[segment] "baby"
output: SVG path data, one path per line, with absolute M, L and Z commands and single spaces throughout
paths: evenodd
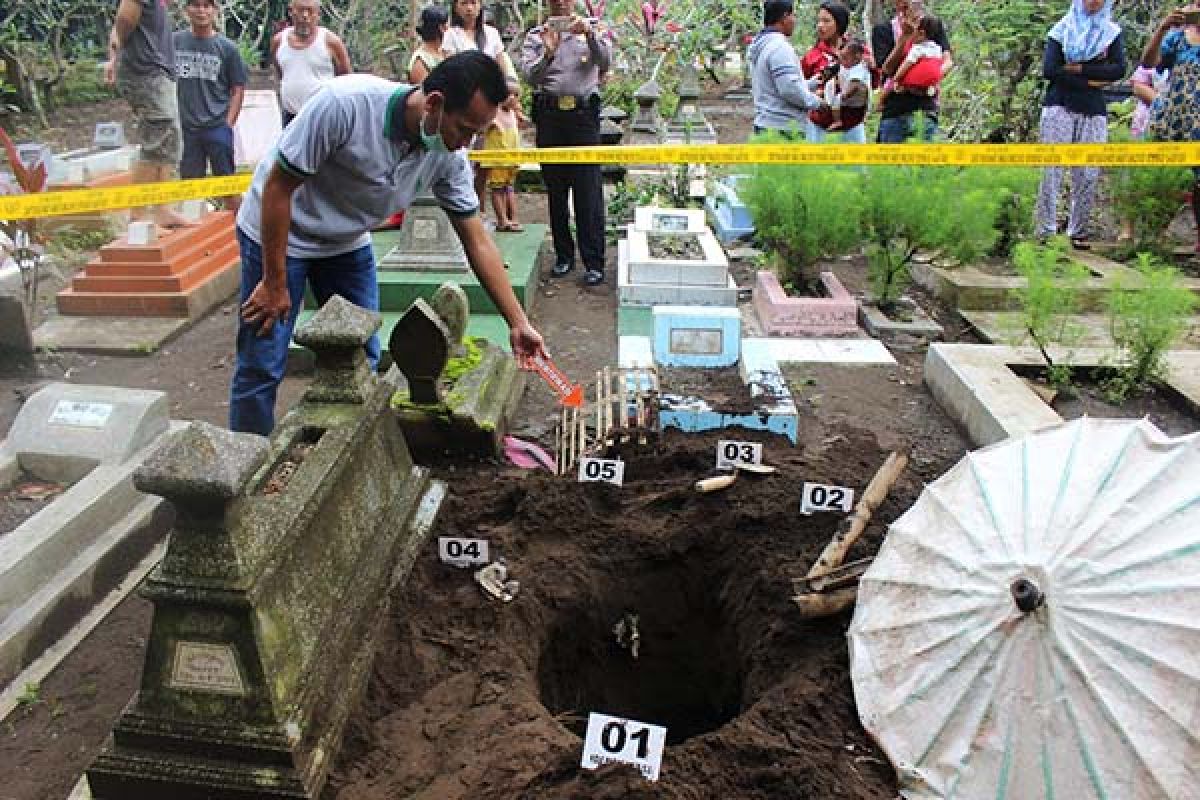
M 943 51 L 937 42 L 944 37 L 943 27 L 939 18 L 931 15 L 925 15 L 919 20 L 911 47 L 902 63 L 895 73 L 893 80 L 894 84 L 913 92 L 935 95 L 942 78 Z
M 864 62 L 864 43 L 855 39 L 848 39 L 838 52 L 838 57 L 840 68 L 834 76 L 825 83 L 824 97 L 830 108 L 831 122 L 825 129 L 835 131 L 852 128 L 860 122 L 865 115 L 870 95 L 871 75 L 868 67 Z M 843 120 L 843 109 L 847 111 Z

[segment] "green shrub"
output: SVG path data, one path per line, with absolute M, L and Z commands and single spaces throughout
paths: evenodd
M 969 174 L 974 188 L 997 194 L 997 210 L 994 223 L 998 236 L 989 253 L 994 256 L 1009 257 L 1018 241 L 1032 236 L 1034 227 L 1034 209 L 1041 172 L 1035 169 L 1012 167 L 973 168 Z
M 1013 256 L 1014 267 L 1026 279 L 1026 286 L 1019 291 L 1021 307 L 1012 344 L 1022 344 L 1027 336 L 1038 349 L 1045 364 L 1048 381 L 1061 390 L 1068 389 L 1071 379 L 1071 366 L 1055 362 L 1049 351 L 1052 345 L 1069 347 L 1079 342 L 1083 329 L 1071 320 L 1081 309 L 1080 290 L 1089 273 L 1083 265 L 1065 259 L 1065 240 L 1056 237 L 1048 246 L 1040 246 L 1027 242 L 1016 244 Z
M 1105 384 L 1105 392 L 1113 402 L 1121 403 L 1131 391 L 1143 390 L 1155 381 L 1162 380 L 1166 373 L 1165 354 L 1187 327 L 1188 320 L 1198 303 L 1195 295 L 1183 285 L 1179 271 L 1146 253 L 1138 253 L 1136 267 L 1142 278 L 1142 286 L 1132 290 L 1116 281 L 1106 300 L 1111 335 L 1118 350 L 1118 374 Z
M 607 106 L 612 106 L 622 109 L 632 118 L 636 113 L 637 104 L 634 98 L 634 93 L 641 83 L 633 77 L 627 73 L 610 72 L 602 90 L 602 105 Z
M 916 166 L 873 167 L 863 172 L 863 191 L 866 207 L 864 221 L 870 244 L 868 248 L 868 267 L 876 303 L 884 310 L 891 310 L 907 282 L 912 259 L 918 248 L 937 250 L 961 262 L 976 260 L 991 249 L 999 235 L 995 223 L 1002 196 L 989 188 L 975 186 L 970 172 L 955 168 Z
M 1133 167 L 1112 169 L 1109 185 L 1114 209 L 1120 218 L 1131 221 L 1133 237 L 1131 252 L 1147 253 L 1168 257 L 1170 249 L 1166 231 L 1179 210 L 1185 193 L 1193 183 L 1190 171 L 1183 167 Z
M 103 73 L 96 59 L 88 58 L 79 60 L 68 65 L 63 77 L 63 81 L 54 94 L 53 106 L 60 107 L 97 102 L 117 97 L 115 89 L 104 82 Z
M 757 165 L 748 178 L 739 184 L 739 194 L 753 214 L 758 240 L 775 254 L 782 281 L 797 291 L 816 292 L 818 277 L 811 268 L 819 259 L 848 252 L 860 244 L 863 234 L 864 197 L 861 188 L 861 174 L 858 170 L 831 166 L 803 166 Z

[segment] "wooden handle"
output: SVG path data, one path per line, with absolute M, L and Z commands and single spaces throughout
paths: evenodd
M 694 487 L 698 492 L 705 493 L 721 490 L 726 488 L 733 484 L 736 479 L 736 473 L 721 475 L 696 481 Z

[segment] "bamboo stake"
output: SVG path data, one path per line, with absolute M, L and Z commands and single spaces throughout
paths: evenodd
M 603 369 L 604 381 L 606 391 L 605 416 L 606 427 L 605 431 L 606 435 L 612 428 L 613 419 L 612 418 L 611 395 L 611 377 L 609 368 L 606 364 Z
M 602 411 L 603 395 L 602 372 L 597 369 L 596 377 L 595 414 L 596 418 L 595 423 L 595 428 L 598 437 L 602 436 L 602 428 L 603 416 Z
M 556 456 L 555 475 L 560 477 L 563 473 L 562 431 L 561 419 L 560 422 L 555 428 L 555 452 Z
M 800 608 L 800 613 L 803 618 L 812 618 L 830 616 L 834 615 L 853 607 L 857 596 L 857 587 L 848 587 L 827 593 L 813 593 L 797 595 L 792 598 Z
M 909 461 L 906 454 L 896 451 L 890 454 L 862 493 L 853 514 L 842 521 L 830 542 L 826 546 L 805 577 L 809 580 L 824 575 L 841 566 L 850 550 L 864 531 L 873 513 L 882 503 Z M 799 593 L 792 598 L 800 607 L 803 616 L 824 616 L 836 613 L 853 605 L 857 592 L 857 587 L 849 587 L 828 593 Z
M 576 408 L 575 413 L 578 424 L 579 441 L 580 445 L 576 455 L 577 461 L 583 453 L 587 451 L 587 447 L 586 426 L 584 414 L 580 413 Z
M 897 451 L 890 454 L 861 495 L 853 514 L 842 521 L 834 535 L 808 573 L 810 579 L 842 565 L 848 552 L 864 531 L 873 513 L 886 498 L 890 489 L 906 466 L 908 461 L 907 455 Z

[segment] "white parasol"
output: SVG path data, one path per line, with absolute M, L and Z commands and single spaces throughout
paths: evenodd
M 892 759 L 904 798 L 1111 800 L 1197 800 L 1200 791 L 1200 433 L 1172 440 L 1147 421 L 1082 419 L 973 452 L 925 490 L 911 509 L 894 523 L 874 563 L 862 578 L 856 609 L 848 634 L 854 692 L 862 722 Z

